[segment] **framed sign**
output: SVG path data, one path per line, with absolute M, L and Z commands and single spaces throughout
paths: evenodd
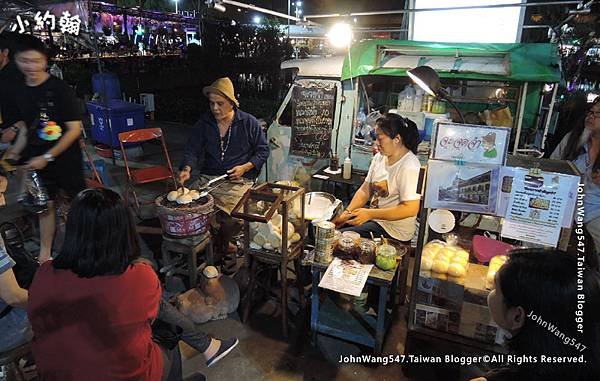
M 450 160 L 454 161 L 459 160 L 469 163 L 475 163 L 493 165 L 504 165 L 506 160 L 507 153 L 511 129 L 507 127 L 498 127 L 440 122 L 437 126 L 434 136 L 431 158 L 443 160 Z
M 333 127 L 336 101 L 336 89 L 335 85 L 313 82 L 301 85 L 296 85 L 293 90 L 292 101 L 292 132 L 290 148 L 290 154 L 306 157 L 325 158 L 329 157 L 331 149 L 331 135 Z
M 501 236 L 523 241 L 556 247 L 563 226 L 571 226 L 576 199 L 579 177 L 549 172 L 543 172 L 535 173 L 530 170 L 522 168 L 512 168 L 512 177 L 510 181 L 510 187 L 504 187 L 503 191 L 508 190 L 508 204 L 506 205 L 505 218 L 502 228 Z
M 500 167 L 496 166 L 472 164 L 458 165 L 454 162 L 438 160 L 429 160 L 428 165 L 428 172 L 426 188 L 425 203 L 426 208 L 438 208 L 475 213 L 495 214 L 496 210 Z

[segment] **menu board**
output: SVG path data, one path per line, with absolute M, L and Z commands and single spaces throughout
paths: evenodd
M 556 246 L 559 238 L 561 228 L 564 222 L 565 212 L 574 195 L 572 188 L 577 177 L 545 172 L 537 174 L 532 173 L 525 169 L 515 168 L 506 214 L 501 233 L 504 237 L 551 246 Z
M 307 157 L 324 158 L 328 157 L 331 149 L 331 136 L 334 120 L 336 97 L 336 88 L 334 84 L 327 84 L 314 82 L 311 82 L 300 85 L 296 85 L 293 90 L 292 99 L 292 131 L 290 147 L 290 154 Z

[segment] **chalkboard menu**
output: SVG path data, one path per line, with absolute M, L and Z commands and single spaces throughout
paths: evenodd
M 324 158 L 329 157 L 331 146 L 331 133 L 333 128 L 336 99 L 336 88 L 334 84 L 329 85 L 321 83 L 312 82 L 307 84 L 297 85 L 293 88 L 292 101 L 292 132 L 290 148 L 290 153 L 294 155 L 309 157 Z

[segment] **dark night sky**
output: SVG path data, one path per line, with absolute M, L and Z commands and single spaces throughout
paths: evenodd
M 404 8 L 404 0 L 301 0 L 303 3 L 302 7 L 304 15 L 329 14 L 337 13 L 342 14 L 357 12 L 389 10 L 398 10 Z M 288 0 L 237 0 L 244 3 L 250 4 L 287 14 Z M 243 11 L 240 15 L 234 12 L 235 7 L 226 4 L 228 11 L 226 14 L 220 14 L 213 10 L 209 11 L 209 15 L 220 18 L 224 16 L 234 18 L 240 20 L 239 16 L 245 16 L 246 20 L 250 20 L 253 15 L 260 14 L 256 11 L 251 10 Z M 378 24 L 381 18 L 373 17 L 362 17 L 358 24 L 365 26 L 371 24 Z M 181 0 L 180 4 L 191 5 L 192 0 Z M 396 16 L 391 23 L 399 23 L 401 16 Z M 333 20 L 321 19 L 320 23 L 327 24 Z M 294 15 L 295 6 L 291 6 L 291 14 Z M 290 0 L 290 4 L 295 1 L 297 0 Z M 284 22 L 284 19 L 279 19 L 280 22 Z M 314 21 L 320 22 L 316 18 Z
M 403 7 L 404 1 L 400 0 L 337 0 L 303 0 L 303 6 L 304 14 L 344 13 L 367 11 L 371 11 L 395 9 L 399 9 Z M 276 10 L 287 14 L 287 0 L 259 0 L 249 1 L 239 0 L 240 2 L 251 3 L 263 7 Z M 292 6 L 292 13 L 294 8 Z M 295 0 L 291 0 L 293 3 Z

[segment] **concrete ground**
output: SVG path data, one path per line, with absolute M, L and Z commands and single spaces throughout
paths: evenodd
M 213 368 L 207 369 L 201 355 L 186 345 L 182 343 L 184 377 L 190 377 L 198 371 L 211 380 L 369 380 L 463 380 L 475 375 L 469 370 L 456 370 L 449 373 L 446 368 L 435 368 L 430 365 L 418 367 L 418 373 L 409 378 L 404 375 L 399 364 L 380 365 L 340 364 L 340 356 L 366 354 L 372 353 L 367 349 L 344 341 L 319 335 L 316 347 L 310 344 L 309 311 L 303 311 L 292 317 L 291 331 L 289 339 L 282 338 L 280 312 L 277 305 L 272 302 L 267 302 L 255 312 L 245 324 L 241 323 L 237 314 L 232 314 L 227 320 L 211 321 L 198 327 L 204 331 L 219 338 L 238 337 L 240 345 Z M 184 125 L 149 121 L 146 127 L 159 127 L 163 129 L 174 168 L 178 167 L 181 158 L 189 127 Z M 383 355 L 403 354 L 407 327 L 406 320 L 407 309 L 404 305 L 399 310 L 385 339 Z M 99 158 L 88 144 L 95 160 L 103 160 L 109 187 L 123 193 L 126 175 L 122 162 L 118 161 L 113 165 L 112 160 Z M 9 187 L 8 198 L 9 205 L 0 210 L 0 222 L 14 219 L 24 214 L 15 203 L 17 189 L 14 180 Z M 163 162 L 163 156 L 159 145 L 146 144 L 144 148 L 144 156 L 138 161 L 133 162 L 134 167 Z M 156 258 L 160 258 L 160 235 L 144 234 L 144 249 L 150 251 Z M 141 191 L 144 199 L 150 201 L 165 190 L 164 185 L 147 187 Z M 153 214 L 150 209 L 143 214 Z M 148 220 L 141 223 L 148 226 Z M 34 232 L 30 235 L 35 238 Z

